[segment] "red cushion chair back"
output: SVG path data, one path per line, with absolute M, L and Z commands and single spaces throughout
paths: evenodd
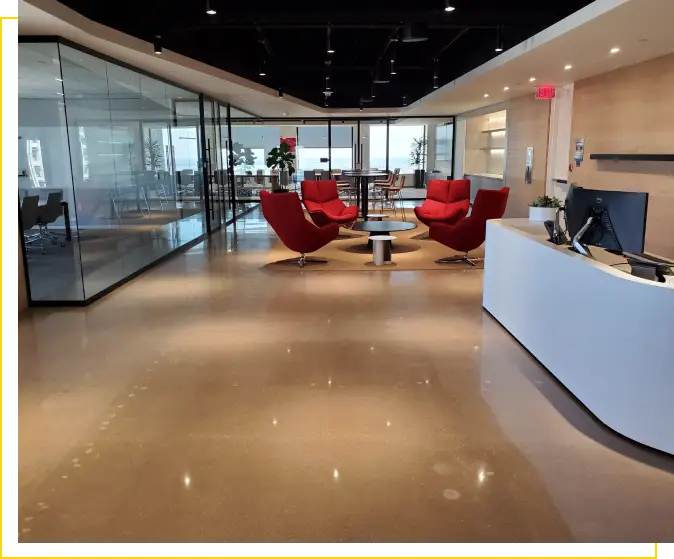
M 449 203 L 450 180 L 433 179 L 428 182 L 426 199 L 443 203 Z
M 306 219 L 298 194 L 294 192 L 280 193 L 272 193 L 263 190 L 259 193 L 263 215 L 285 245 L 290 249 L 298 253 L 312 252 L 325 245 L 330 239 L 323 239 L 323 228 L 318 228 Z M 332 239 L 338 234 L 338 226 L 330 229 Z
M 304 205 L 309 212 L 311 218 L 317 226 L 322 226 L 332 222 L 337 222 L 343 224 L 351 223 L 357 219 L 358 209 L 354 206 L 348 207 L 340 200 L 336 180 L 330 180 L 312 181 L 308 180 L 301 183 L 301 187 Z
M 451 180 L 449 188 L 448 198 L 447 202 L 452 203 L 470 199 L 470 179 L 461 179 L 459 180 Z
M 482 189 L 478 190 L 473 206 L 470 217 L 484 221 L 491 219 L 500 219 L 504 215 L 509 194 L 509 187 L 505 186 L 498 190 L 492 190 Z
M 337 180 L 322 180 L 318 181 L 314 180 L 306 180 L 301 182 L 301 188 L 303 200 L 318 204 L 324 203 L 334 199 L 338 199 Z

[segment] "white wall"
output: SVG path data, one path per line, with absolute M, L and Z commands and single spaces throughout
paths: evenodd
M 568 180 L 569 147 L 571 138 L 573 107 L 574 84 L 557 88 L 555 98 L 551 102 L 550 125 L 548 151 L 548 162 L 546 192 L 547 196 L 556 196 L 563 200 L 568 190 L 568 184 L 559 183 L 554 179 Z

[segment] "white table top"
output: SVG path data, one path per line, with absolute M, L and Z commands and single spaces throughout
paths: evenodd
M 377 235 L 373 236 L 370 236 L 369 239 L 373 241 L 381 241 L 394 240 L 398 238 L 396 236 L 384 235 Z

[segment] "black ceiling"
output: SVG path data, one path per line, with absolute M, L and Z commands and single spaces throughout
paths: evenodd
M 113 1 L 61 0 L 64 4 L 94 20 L 150 42 L 159 34 L 163 47 L 319 105 L 324 105 L 327 73 L 331 76 L 330 107 L 395 107 L 410 103 L 432 91 L 435 71 L 440 86 L 460 76 L 497 55 L 495 49 L 500 36 L 506 50 L 587 5 L 592 0 L 449 0 L 455 11 L 445 12 L 445 0 L 289 0 L 285 2 L 257 0 L 210 0 L 210 7 L 217 11 L 216 15 L 206 15 L 207 0 L 117 0 Z M 412 34 L 428 37 L 424 42 L 398 42 L 408 24 L 419 25 Z M 376 70 L 391 83 L 375 85 L 375 98 L 371 98 L 373 77 Z M 334 54 L 327 54 L 328 23 Z M 395 75 L 390 75 L 392 53 L 395 58 Z M 260 66 L 264 59 L 266 76 L 259 76 Z

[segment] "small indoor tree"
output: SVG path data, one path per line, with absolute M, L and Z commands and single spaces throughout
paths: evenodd
M 286 142 L 282 142 L 279 147 L 275 147 L 270 151 L 266 161 L 267 167 L 272 170 L 277 169 L 281 174 L 281 186 L 287 186 L 289 178 L 295 173 L 295 169 L 294 165 L 295 159 L 295 154 L 290 151 L 290 145 Z M 279 185 L 278 177 L 272 177 L 272 191 L 277 192 L 283 190 Z
M 157 141 L 148 138 L 144 143 L 145 161 L 147 167 L 153 172 L 159 170 L 163 169 L 163 156 L 161 144 Z
M 414 188 L 423 188 L 425 180 L 425 172 L 424 168 L 425 164 L 427 147 L 427 140 L 425 136 L 420 138 L 414 138 L 412 141 L 409 163 L 415 167 L 416 167 L 414 175 Z

